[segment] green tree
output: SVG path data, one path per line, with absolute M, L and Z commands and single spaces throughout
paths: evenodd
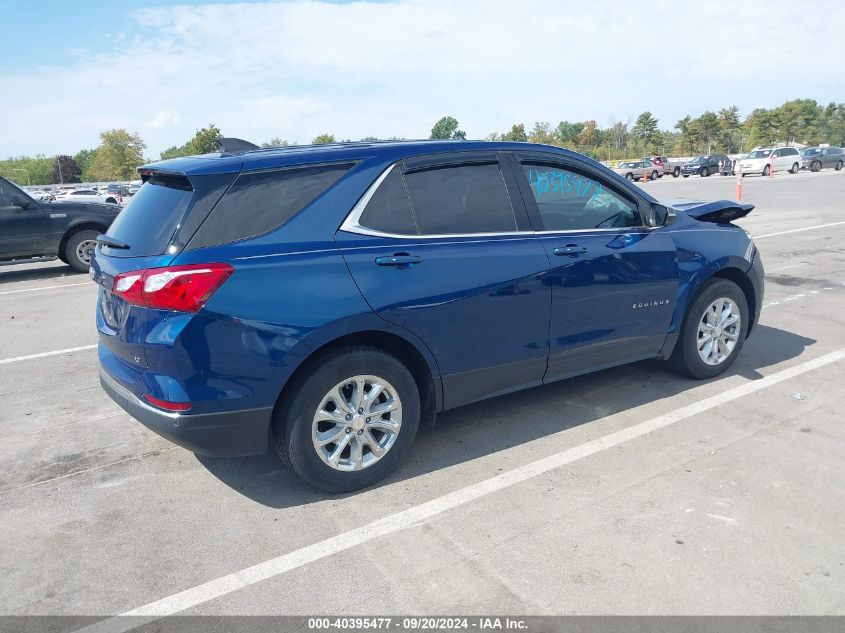
M 267 142 L 261 143 L 261 148 L 278 147 L 286 147 L 291 144 L 286 140 L 282 139 L 278 137 L 274 137 Z
M 708 154 L 713 152 L 713 146 L 717 138 L 719 130 L 719 123 L 717 115 L 710 111 L 705 111 L 696 121 L 699 133 L 699 139 L 701 143 L 700 148 L 705 149 Z
M 698 153 L 698 145 L 700 133 L 699 125 L 697 120 L 694 120 L 688 115 L 675 124 L 675 128 L 679 130 L 680 134 L 680 153 L 694 154 Z
M 319 144 L 331 144 L 336 142 L 335 136 L 329 133 L 325 133 L 317 136 L 312 140 L 312 144 L 318 145 Z
M 748 116 L 745 122 L 746 131 L 752 146 L 770 146 L 779 138 L 781 124 L 778 113 L 774 110 L 769 110 L 762 108 L 757 108 Z
M 431 131 L 430 139 L 435 139 L 446 140 L 450 139 L 465 140 L 466 136 L 465 132 L 459 129 L 459 122 L 453 117 L 449 116 L 445 116 L 436 122 Z
M 73 158 L 76 163 L 79 167 L 81 172 L 81 178 L 84 183 L 89 181 L 88 173 L 96 155 L 96 149 L 83 149 L 76 153 Z
M 208 127 L 196 130 L 194 137 L 181 146 L 173 146 L 167 149 L 160 154 L 161 159 L 165 160 L 173 158 L 219 152 L 219 141 L 222 137 L 221 131 L 212 122 Z
M 573 147 L 577 144 L 576 140 L 579 134 L 583 131 L 584 123 L 577 122 L 573 123 L 566 121 L 561 121 L 555 129 L 555 133 L 557 144 L 569 147 Z
M 23 185 L 39 185 L 48 184 L 54 161 L 54 157 L 48 157 L 39 154 L 33 157 L 26 156 L 12 157 L 4 161 L 0 161 L 0 174 L 6 178 Z
M 113 129 L 105 131 L 100 134 L 101 142 L 96 151 L 96 155 L 89 169 L 89 177 L 97 181 L 120 180 L 130 180 L 136 176 L 135 169 L 144 162 L 143 153 L 146 146 L 138 134 L 132 134 L 122 129 Z
M 658 121 L 648 110 L 638 116 L 630 134 L 640 142 L 640 147 L 644 153 L 653 153 L 657 148 L 660 143 L 660 135 L 658 125 Z
M 79 166 L 71 156 L 65 155 L 59 155 L 54 158 L 50 179 L 50 184 L 63 183 L 76 183 L 80 182 L 81 170 Z
M 582 129 L 575 139 L 579 149 L 584 150 L 596 147 L 599 141 L 597 124 L 595 120 L 584 121 Z
M 505 133 L 501 136 L 501 141 L 525 142 L 529 141 L 526 133 L 524 124 L 514 124 L 509 132 Z
M 718 141 L 721 148 L 728 153 L 734 153 L 741 150 L 741 127 L 739 115 L 739 108 L 735 105 L 718 110 Z
M 529 138 L 530 142 L 551 145 L 556 144 L 557 139 L 555 134 L 551 127 L 551 124 L 547 122 L 536 122 L 530 133 Z

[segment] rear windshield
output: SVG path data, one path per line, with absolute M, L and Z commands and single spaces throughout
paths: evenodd
M 194 195 L 189 181 L 184 177 L 152 176 L 138 191 L 110 226 L 107 235 L 129 245 L 129 249 L 108 249 L 109 256 L 126 257 L 136 257 L 163 254 Z

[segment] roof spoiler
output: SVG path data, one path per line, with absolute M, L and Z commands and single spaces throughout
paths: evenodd
M 721 200 L 709 202 L 685 201 L 671 201 L 669 205 L 700 221 L 718 223 L 727 223 L 747 215 L 755 208 L 752 204 L 729 200 Z
M 221 153 L 232 153 L 260 149 L 259 146 L 245 140 L 233 137 L 225 137 L 218 139 L 217 143 Z

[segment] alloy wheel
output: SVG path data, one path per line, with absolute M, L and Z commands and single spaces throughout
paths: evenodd
M 396 442 L 402 424 L 402 404 L 396 389 L 386 379 L 369 375 L 356 375 L 337 384 L 324 396 L 314 415 L 312 423 L 312 444 L 320 459 L 331 468 L 341 471 L 357 471 L 371 466 L 383 458 Z
M 741 314 L 739 308 L 735 302 L 728 298 L 723 297 L 715 300 L 704 312 L 699 322 L 697 338 L 697 350 L 702 361 L 709 365 L 718 365 L 722 363 L 730 356 L 738 342 L 741 330 Z

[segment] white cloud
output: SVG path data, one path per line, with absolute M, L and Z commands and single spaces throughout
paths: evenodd
M 681 116 L 736 103 L 745 111 L 805 95 L 823 101 L 842 100 L 841 79 L 845 74 L 845 42 L 838 31 L 845 20 L 845 2 L 817 2 L 810 8 L 794 2 L 751 0 L 730 6 L 657 0 L 644 12 L 620 3 L 569 4 L 554 0 L 490 1 L 402 0 L 390 3 L 360 2 L 339 5 L 320 2 L 229 4 L 141 9 L 134 15 L 136 26 L 122 24 L 126 37 L 110 41 L 111 51 L 72 60 L 67 67 L 45 67 L 0 77 L 0 94 L 38 94 L 38 99 L 0 99 L 0 114 L 7 123 L 0 141 L 0 154 L 71 152 L 96 145 L 98 132 L 116 126 L 138 131 L 147 142 L 149 156 L 188 139 L 196 129 L 213 122 L 227 134 L 260 142 L 275 136 L 305 143 L 318 133 L 331 132 L 343 139 L 368 135 L 424 137 L 442 114 L 454 114 L 472 138 L 522 122 L 595 119 L 604 126 L 611 115 L 623 119 L 649 108 L 669 129 Z M 825 42 L 824 54 L 808 58 L 809 42 Z

